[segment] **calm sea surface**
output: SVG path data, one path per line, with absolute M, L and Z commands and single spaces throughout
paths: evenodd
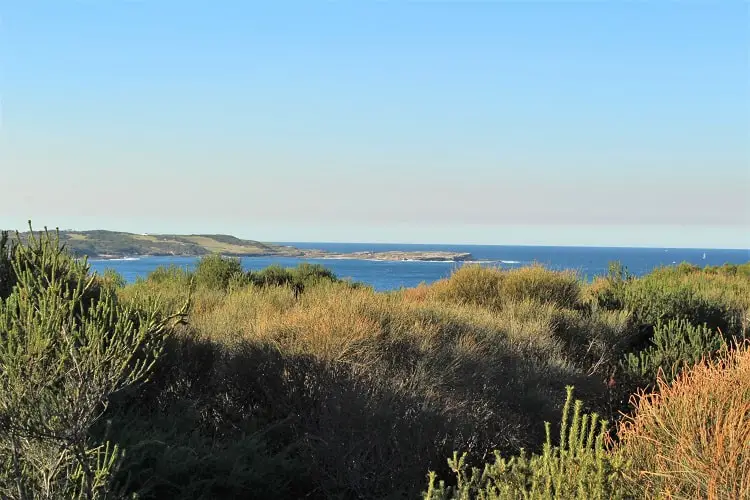
M 620 260 L 633 274 L 642 275 L 659 266 L 683 262 L 689 262 L 700 266 L 730 263 L 744 263 L 750 261 L 750 250 L 628 248 L 509 246 L 355 244 L 311 243 L 289 243 L 284 243 L 298 248 L 319 249 L 342 253 L 360 251 L 384 251 L 399 250 L 408 251 L 441 250 L 457 252 L 470 252 L 474 258 L 486 265 L 514 268 L 536 262 L 555 270 L 572 269 L 589 278 L 606 272 L 610 261 Z M 382 291 L 415 286 L 423 282 L 430 283 L 445 277 L 462 264 L 451 262 L 389 262 L 342 259 L 303 259 L 280 257 L 251 257 L 241 259 L 246 270 L 256 270 L 275 264 L 290 267 L 302 262 L 319 263 L 329 268 L 342 278 L 349 278 L 369 284 Z M 122 274 L 129 283 L 140 277 L 144 277 L 158 266 L 173 265 L 191 269 L 198 259 L 190 257 L 144 257 L 132 260 L 90 260 L 93 270 L 100 272 L 109 267 Z

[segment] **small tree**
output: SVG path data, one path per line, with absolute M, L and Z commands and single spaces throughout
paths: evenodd
M 74 260 L 60 244 L 58 236 L 52 237 L 46 230 L 37 238 L 31 233 L 26 244 L 18 243 L 11 264 L 17 283 L 7 299 L 0 302 L 0 497 L 17 499 L 104 498 L 113 496 L 110 479 L 118 464 L 121 453 L 117 445 L 105 440 L 96 442 L 89 433 L 93 425 L 101 419 L 111 397 L 116 393 L 145 380 L 163 347 L 165 334 L 174 320 L 183 317 L 185 310 L 169 318 L 160 317 L 155 306 L 146 311 L 119 306 L 110 287 L 98 288 L 85 260 Z
M 241 262 L 239 258 L 225 257 L 218 254 L 211 254 L 202 257 L 197 263 L 194 275 L 196 285 L 211 289 L 224 290 L 228 288 L 230 281 L 235 280 L 244 275 L 242 268 Z

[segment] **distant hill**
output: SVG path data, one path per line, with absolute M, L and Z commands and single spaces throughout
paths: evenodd
M 85 256 L 101 259 L 148 256 L 199 256 L 216 253 L 228 256 L 245 257 L 274 256 L 316 259 L 349 259 L 395 261 L 473 261 L 472 254 L 465 252 L 437 251 L 362 251 L 346 253 L 339 253 L 314 249 L 299 249 L 289 246 L 282 246 L 250 240 L 245 240 L 229 235 L 209 234 L 187 235 L 137 234 L 103 230 L 80 231 L 61 230 L 59 234 L 60 240 L 73 255 L 79 257 Z M 29 232 L 20 233 L 21 240 L 28 240 Z
M 178 235 L 138 234 L 101 230 L 90 231 L 59 231 L 60 239 L 75 256 L 88 256 L 94 258 L 116 258 L 142 256 L 198 256 L 213 253 L 235 256 L 299 256 L 303 253 L 297 249 L 248 240 L 244 240 L 228 235 Z M 28 233 L 21 233 L 21 239 L 28 239 Z

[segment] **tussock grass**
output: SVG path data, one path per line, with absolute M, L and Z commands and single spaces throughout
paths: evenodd
M 460 267 L 450 278 L 435 283 L 427 295 L 437 299 L 462 304 L 472 304 L 497 309 L 501 309 L 505 303 L 517 301 L 532 300 L 542 303 L 550 303 L 567 308 L 575 308 L 580 305 L 581 295 L 581 283 L 575 273 L 569 271 L 559 272 L 549 270 L 540 265 L 536 265 L 510 270 L 472 265 Z

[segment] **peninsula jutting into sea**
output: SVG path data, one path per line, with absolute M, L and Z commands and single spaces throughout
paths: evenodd
M 199 256 L 215 253 L 227 256 L 244 257 L 290 257 L 320 259 L 348 259 L 394 261 L 432 261 L 461 262 L 474 260 L 472 255 L 467 252 L 435 251 L 360 251 L 348 253 L 339 253 L 316 249 L 300 249 L 295 247 L 242 239 L 228 235 L 210 234 L 190 235 L 140 234 L 102 230 L 82 231 L 64 230 L 59 232 L 60 240 L 74 256 L 86 256 L 96 259 L 118 259 L 130 257 L 159 256 Z M 29 232 L 19 234 L 22 240 L 27 239 Z

